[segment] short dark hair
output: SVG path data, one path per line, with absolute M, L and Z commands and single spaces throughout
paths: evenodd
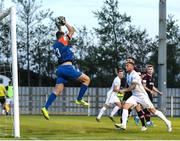
M 150 64 L 146 66 L 148 67 L 146 68 L 152 67 L 154 66 Z
M 123 68 L 119 67 L 117 68 L 117 72 L 123 72 L 124 71 Z
M 133 57 L 129 57 L 126 59 L 126 63 L 130 63 L 134 65 L 135 65 L 135 59 Z
M 131 59 L 135 61 L 135 58 L 131 57 L 127 57 L 127 59 Z
M 58 39 L 63 36 L 64 36 L 64 32 L 60 31 L 57 31 L 56 34 L 56 38 Z

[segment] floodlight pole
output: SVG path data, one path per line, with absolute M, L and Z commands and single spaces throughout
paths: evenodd
M 13 61 L 12 65 L 13 81 L 13 85 L 14 101 L 14 136 L 16 137 L 20 137 L 20 130 L 19 113 L 19 104 L 18 87 L 18 76 L 17 59 L 17 50 L 16 33 L 16 9 L 15 7 L 11 7 L 10 10 L 11 26 L 11 40 L 12 48 L 11 46 L 12 50 L 12 61 Z
M 158 57 L 158 86 L 160 90 L 161 91 L 162 91 L 164 95 L 158 97 L 158 107 L 164 112 L 166 112 L 166 105 L 167 91 L 166 87 L 167 89 L 167 54 L 166 37 L 166 0 L 159 0 L 159 40 Z

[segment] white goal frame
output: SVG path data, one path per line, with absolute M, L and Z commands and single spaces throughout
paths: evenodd
M 12 7 L 8 9 L 8 10 L 0 12 L 0 20 L 1 20 L 7 16 L 10 15 L 10 24 L 11 38 L 11 42 L 12 58 L 12 72 L 13 86 L 13 90 L 14 96 L 13 100 L 14 104 L 14 137 L 20 137 L 20 128 L 19 111 L 19 103 L 18 86 L 18 79 L 17 56 L 17 49 L 16 32 L 16 7 Z

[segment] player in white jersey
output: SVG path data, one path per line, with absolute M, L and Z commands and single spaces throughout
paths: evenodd
M 141 79 L 137 72 L 134 69 L 134 60 L 130 59 L 127 59 L 126 62 L 126 70 L 128 74 L 127 77 L 127 82 L 129 86 L 130 87 L 120 90 L 121 93 L 126 93 L 124 92 L 132 91 L 132 96 L 127 100 L 123 106 L 122 123 L 123 124 L 115 124 L 115 126 L 124 130 L 126 129 L 127 120 L 128 116 L 128 109 L 132 107 L 138 105 L 136 104 L 141 104 L 143 108 L 147 108 L 152 114 L 156 115 L 164 121 L 167 126 L 168 130 L 168 132 L 170 132 L 172 131 L 171 122 L 166 118 L 162 112 L 156 109 L 150 100 L 147 93 L 146 92 L 142 84 Z
M 110 116 L 108 117 L 114 122 L 115 122 L 113 118 L 113 117 L 122 106 L 121 105 L 120 99 L 119 99 L 117 95 L 120 89 L 121 83 L 121 78 L 123 78 L 124 74 L 123 70 L 120 68 L 118 68 L 117 71 L 118 73 L 114 80 L 110 89 L 107 93 L 107 97 L 104 105 L 101 109 L 97 117 L 96 116 L 96 121 L 98 121 L 99 122 L 101 118 L 101 117 L 107 108 L 108 108 L 113 104 L 117 105 L 113 108 L 113 109 Z

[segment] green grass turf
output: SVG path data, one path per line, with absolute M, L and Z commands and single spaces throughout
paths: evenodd
M 159 119 L 157 117 L 153 117 L 152 120 L 156 126 L 154 127 L 149 127 L 147 132 L 140 132 L 140 126 L 136 126 L 132 117 L 128 120 L 128 126 L 126 131 L 123 131 L 115 129 L 114 124 L 108 117 L 102 117 L 101 122 L 97 123 L 94 116 L 86 117 L 88 116 L 51 116 L 49 121 L 45 120 L 42 116 L 20 116 L 21 127 L 21 139 L 44 140 L 48 139 L 49 140 L 87 140 L 95 140 L 93 139 L 100 140 L 98 139 L 105 140 L 113 140 L 111 139 L 118 140 L 129 140 L 133 139 L 140 140 L 173 140 L 180 139 L 180 118 L 170 118 L 172 122 L 173 126 L 173 132 L 168 134 L 165 124 Z M 12 130 L 10 130 L 12 127 L 12 117 L 5 117 L 1 115 L 0 118 L 0 139 L 15 139 L 11 136 L 12 134 Z M 119 122 L 119 117 L 116 117 L 116 121 Z M 9 124 L 6 126 L 4 125 L 8 123 L 9 120 Z

